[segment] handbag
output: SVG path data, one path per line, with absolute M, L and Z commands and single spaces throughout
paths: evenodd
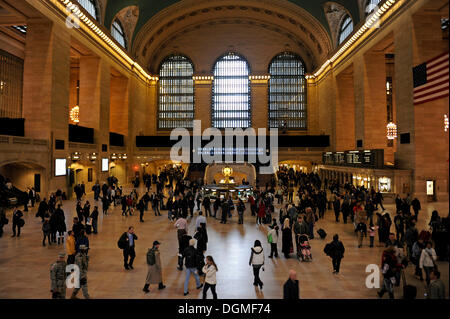
M 433 271 L 436 272 L 438 271 L 438 266 L 435 262 L 432 256 L 432 255 L 427 252 L 426 252 L 429 256 L 433 263 Z
M 18 224 L 19 227 L 23 227 L 25 225 L 25 221 L 23 219 L 19 219 L 17 224 Z

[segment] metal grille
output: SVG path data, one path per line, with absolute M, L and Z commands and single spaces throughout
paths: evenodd
M 194 110 L 194 98 L 193 65 L 185 56 L 170 56 L 164 60 L 159 71 L 159 93 L 158 116 L 158 129 L 171 129 L 180 127 L 189 128 L 193 128 Z
M 24 62 L 23 60 L 8 53 L 0 49 L 0 117 L 15 118 L 22 118 L 22 104 L 23 82 L 23 74 Z
M 100 21 L 97 9 L 97 5 L 96 0 L 78 0 L 78 3 L 93 17 L 98 21 Z
M 353 22 L 351 18 L 347 15 L 344 19 L 342 24 L 341 25 L 339 36 L 339 44 L 341 44 L 353 31 Z
M 117 42 L 122 45 L 122 47 L 126 48 L 125 34 L 124 33 L 123 28 L 119 21 L 118 20 L 114 20 L 111 31 L 112 35 Z
M 306 102 L 306 87 L 305 70 L 304 65 L 300 57 L 292 53 L 286 52 L 275 57 L 270 64 L 269 69 L 270 78 L 269 83 L 269 116 L 268 123 L 269 127 L 274 128 L 298 129 L 305 130 L 307 121 Z
M 233 128 L 235 127 L 246 128 L 251 126 L 250 93 L 249 67 L 247 61 L 240 56 L 230 53 L 217 61 L 214 67 L 214 75 L 212 97 L 212 126 L 216 128 Z

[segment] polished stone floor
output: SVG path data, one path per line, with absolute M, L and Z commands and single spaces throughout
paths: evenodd
M 283 257 L 271 259 L 267 258 L 270 248 L 266 241 L 267 226 L 256 226 L 254 219 L 247 210 L 244 225 L 237 224 L 237 216 L 233 216 L 231 223 L 224 225 L 213 218 L 208 218 L 207 224 L 209 239 L 207 254 L 213 256 L 219 268 L 217 275 L 217 292 L 219 298 L 282 298 L 282 286 L 288 276 L 289 269 L 294 269 L 298 272 L 301 298 L 322 299 L 368 299 L 377 298 L 376 289 L 368 289 L 365 285 L 366 274 L 365 269 L 368 264 L 380 264 L 382 247 L 369 248 L 367 240 L 362 248 L 358 248 L 352 224 L 334 223 L 332 210 L 326 212 L 325 219 L 318 222 L 315 229 L 322 228 L 328 233 L 327 240 L 311 239 L 313 262 L 301 263 L 295 258 L 286 259 Z M 156 298 L 183 298 L 184 271 L 177 271 L 177 242 L 176 229 L 167 218 L 167 212 L 163 212 L 163 216 L 157 217 L 150 211 L 146 212 L 144 223 L 140 223 L 138 216 L 123 217 L 118 206 L 107 216 L 100 216 L 98 235 L 89 235 L 90 245 L 90 266 L 88 274 L 89 291 L 92 298 L 119 298 L 123 299 Z M 49 266 L 56 260 L 58 252 L 65 250 L 62 245 L 42 246 L 41 220 L 35 217 L 35 208 L 24 215 L 26 223 L 19 238 L 11 238 L 11 224 L 5 226 L 5 234 L 0 240 L 0 298 L 50 298 Z M 154 240 L 160 241 L 164 283 L 168 286 L 165 290 L 159 291 L 152 285 L 149 295 L 142 292 L 147 270 L 145 254 Z M 131 271 L 124 270 L 121 250 L 117 246 L 118 237 L 131 225 L 135 226 L 137 236 L 135 269 Z M 260 239 L 266 252 L 265 271 L 260 274 L 264 285 L 262 292 L 252 285 L 253 280 L 252 269 L 248 264 L 251 247 L 256 239 Z M 323 248 L 335 233 L 339 234 L 346 248 L 340 275 L 332 275 L 331 260 L 323 252 Z M 448 202 L 423 204 L 424 208 L 419 215 L 419 230 L 425 228 L 433 209 L 437 209 L 444 217 L 448 212 Z M 408 267 L 406 274 L 407 282 L 418 287 L 418 298 L 424 298 L 424 284 L 414 278 L 412 268 Z M 65 201 L 63 207 L 68 227 L 72 226 L 72 217 L 76 215 L 74 201 Z M 438 262 L 448 297 L 448 262 Z M 185 298 L 201 298 L 201 292 L 195 289 L 195 281 L 191 277 L 190 286 L 190 294 Z M 189 226 L 189 234 L 194 235 L 195 215 Z M 395 289 L 396 298 L 401 297 L 403 290 L 399 287 Z M 393 205 L 387 204 L 386 209 L 392 212 Z M 93 206 L 92 196 L 87 196 Z M 281 251 L 281 237 L 278 244 Z M 11 221 L 11 211 L 7 214 Z M 70 289 L 66 296 L 70 296 Z

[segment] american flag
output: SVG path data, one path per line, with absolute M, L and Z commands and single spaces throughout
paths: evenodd
M 427 62 L 413 68 L 414 92 L 414 104 L 416 105 L 421 104 L 441 98 L 449 96 L 449 52 L 440 55 Z

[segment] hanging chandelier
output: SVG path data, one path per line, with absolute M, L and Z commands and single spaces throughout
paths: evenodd
M 79 122 L 79 112 L 80 110 L 78 105 L 76 106 L 74 106 L 70 111 L 70 120 L 75 123 L 78 124 Z
M 444 114 L 444 130 L 446 133 L 449 129 L 449 119 L 447 114 Z
M 395 123 L 391 122 L 390 121 L 387 125 L 387 139 L 391 140 L 395 140 L 393 139 L 397 138 L 397 125 Z

